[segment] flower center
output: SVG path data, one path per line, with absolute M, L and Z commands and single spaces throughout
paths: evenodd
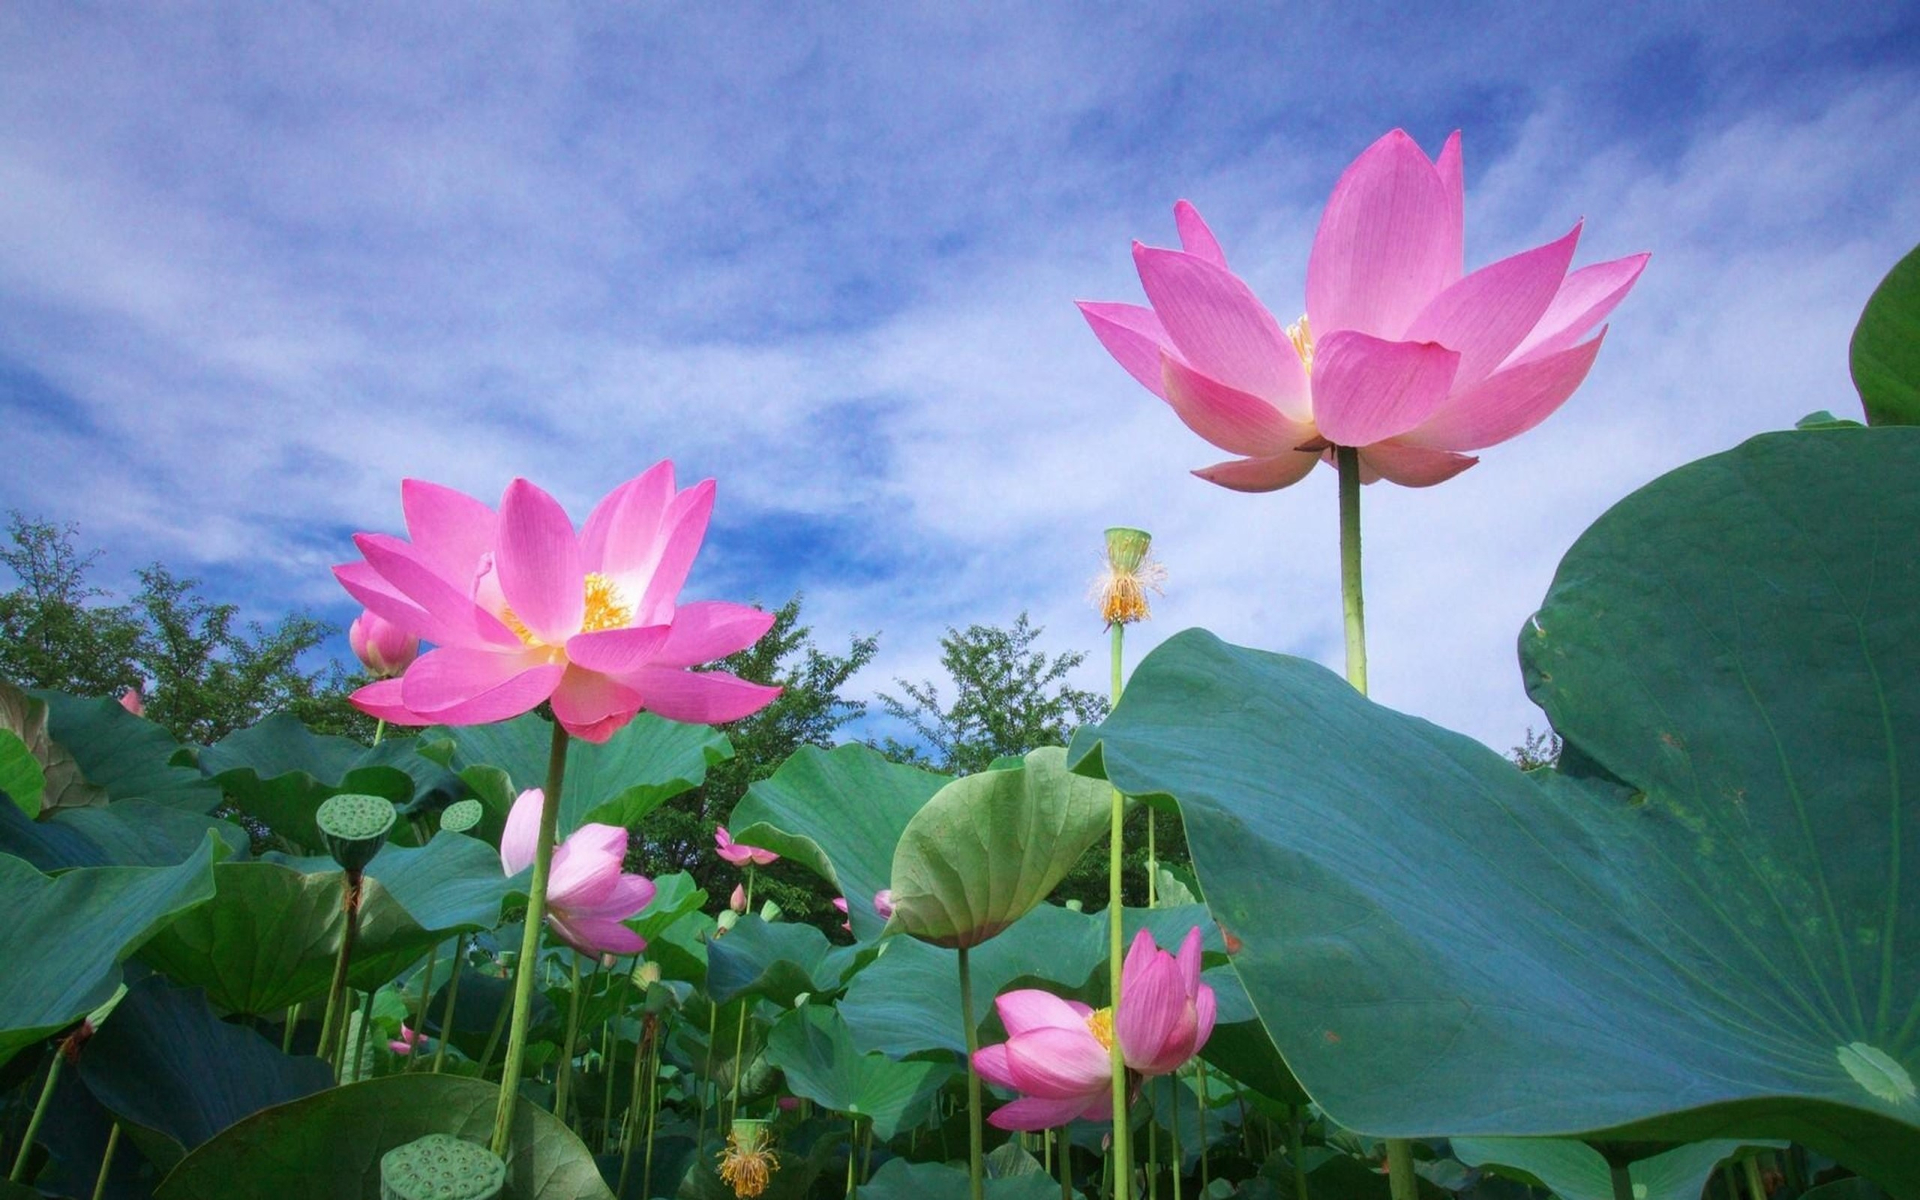
M 600 573 L 590 571 L 584 579 L 584 610 L 580 632 L 595 632 L 628 627 L 633 619 L 633 611 L 614 582 Z M 543 645 L 510 607 L 501 609 L 500 619 L 526 646 Z
M 1113 1009 L 1109 1006 L 1094 1011 L 1085 1018 L 1086 1026 L 1098 1042 L 1109 1051 L 1114 1047 Z
M 1307 373 L 1311 374 L 1314 357 L 1314 340 L 1307 316 L 1303 314 L 1297 321 L 1287 326 L 1285 332 L 1299 354 L 1303 367 Z

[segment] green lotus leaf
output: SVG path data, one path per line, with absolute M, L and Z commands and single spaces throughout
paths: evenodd
M 102 804 L 107 800 L 103 790 L 90 784 L 70 752 L 53 738 L 48 729 L 48 710 L 45 701 L 0 680 L 0 788 L 28 818 L 38 818 L 44 810 Z
M 79 697 L 43 689 L 32 694 L 48 705 L 48 732 L 70 753 L 89 783 L 104 790 L 112 802 L 134 799 L 195 813 L 208 813 L 221 802 L 221 790 L 191 765 L 191 753 L 163 727 L 127 711 L 116 698 Z
M 271 1196 L 279 1200 L 379 1199 L 379 1159 L 389 1150 L 435 1132 L 483 1145 L 490 1138 L 499 1091 L 497 1084 L 450 1075 L 401 1074 L 345 1085 L 263 1111 L 233 1126 L 186 1157 L 155 1191 L 155 1200 L 225 1200 L 237 1196 Z M 559 1120 L 524 1099 L 516 1105 L 506 1161 L 508 1195 L 520 1200 L 594 1200 L 612 1197 L 585 1145 Z
M 970 1193 L 970 1180 L 967 1168 L 940 1163 L 914 1163 L 902 1158 L 890 1159 L 874 1172 L 873 1178 L 859 1189 L 862 1200 L 966 1200 Z M 1059 1184 L 1045 1174 L 1023 1173 L 984 1180 L 986 1195 L 994 1200 L 1055 1200 L 1060 1194 Z
M 1048 746 L 1026 755 L 1024 768 L 985 771 L 947 783 L 909 820 L 895 848 L 890 875 L 894 912 L 885 929 L 950 948 L 971 947 L 990 939 L 1042 902 L 1085 852 L 1109 832 L 1112 790 L 1097 781 L 1068 773 L 1063 749 Z
M 847 898 L 853 933 L 864 942 L 879 937 L 886 921 L 871 907 L 874 894 L 890 887 L 895 847 L 911 819 L 951 778 L 889 761 L 866 746 L 850 743 L 827 751 L 807 745 L 794 753 L 768 778 L 754 783 L 729 817 L 729 831 L 736 840 L 772 850 L 813 870 Z
M 771 1064 L 784 1072 L 789 1090 L 829 1109 L 871 1120 L 875 1136 L 885 1141 L 928 1118 L 933 1100 L 957 1068 L 951 1063 L 899 1062 L 880 1054 L 860 1054 L 844 1022 L 830 1006 L 809 1003 L 782 1016 L 774 1024 L 768 1036 L 766 1053 Z
M 1851 340 L 1850 361 L 1852 376 L 1871 425 L 1920 425 L 1920 247 L 1914 248 L 1893 268 L 1870 296 Z
M 703 783 L 709 767 L 732 757 L 732 748 L 725 736 L 708 726 L 678 723 L 644 711 L 600 745 L 573 738 L 568 746 L 558 828 L 561 838 L 589 821 L 630 827 L 668 800 Z M 492 786 L 474 786 L 475 793 L 489 809 L 489 818 L 480 828 L 496 840 L 512 799 L 525 789 L 545 786 L 553 727 L 545 718 L 530 713 L 512 720 L 483 725 L 430 728 L 421 734 L 422 751 L 471 781 L 469 769 L 479 767 L 501 773 Z
M 741 917 L 725 935 L 709 941 L 706 988 L 716 1002 L 725 1003 L 742 994 L 764 996 L 790 1008 L 798 995 L 837 992 L 856 967 L 863 951 L 853 946 L 836 946 L 815 926 L 795 923 L 768 923 L 753 914 Z
M 122 866 L 170 866 L 189 856 L 211 830 L 227 847 L 230 858 L 246 858 L 250 844 L 247 833 L 233 822 L 178 807 L 170 807 L 139 800 L 126 800 L 107 805 L 56 810 L 47 820 L 30 821 L 13 808 L 0 809 L 0 851 L 25 859 L 42 871 L 50 872 L 73 867 Z
M 1457 1138 L 1452 1141 L 1453 1155 L 1467 1165 L 1511 1168 L 1534 1180 L 1563 1200 L 1615 1200 L 1611 1168 L 1602 1154 L 1582 1142 L 1560 1139 L 1504 1138 Z M 1749 1144 L 1734 1140 L 1718 1140 L 1685 1145 L 1629 1163 L 1628 1171 L 1635 1200 L 1699 1200 L 1707 1182 L 1719 1164 Z M 1784 1143 L 1766 1143 L 1780 1148 Z
M 1902 751 L 1920 740 L 1920 430 L 1860 428 L 1771 434 L 1666 475 L 1607 512 L 1573 547 L 1521 642 L 1528 687 L 1567 744 L 1559 769 L 1522 773 L 1477 742 L 1366 702 L 1330 672 L 1302 660 L 1231 647 L 1200 631 L 1177 635 L 1143 661 L 1113 717 L 1082 740 L 1077 757 L 1127 791 L 1178 799 L 1197 871 L 1218 919 L 1243 945 L 1233 961 L 1274 1041 L 1312 1095 L 1340 1125 L 1382 1136 L 1603 1135 L 1671 1141 L 1784 1138 L 1817 1148 L 1898 1192 L 1920 1192 L 1920 889 L 1899 886 L 1920 822 Z
M 110 998 L 122 983 L 120 963 L 173 921 L 214 897 L 214 865 L 227 851 L 218 838 L 207 835 L 192 854 L 172 867 L 84 867 L 49 877 L 12 855 L 0 855 L 0 911 L 7 913 L 7 969 L 0 972 L 0 1065 L 28 1046 L 80 1020 Z

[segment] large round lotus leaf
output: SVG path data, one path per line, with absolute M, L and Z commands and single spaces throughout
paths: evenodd
M 1029 753 L 1021 769 L 990 770 L 958 779 L 942 787 L 907 824 L 895 849 L 890 874 L 894 914 L 885 927 L 943 947 L 971 947 L 990 939 L 1041 903 L 1087 850 L 1109 832 L 1111 789 L 1066 771 L 1064 750 L 1049 746 Z
M 107 867 L 75 869 L 50 878 L 12 855 L 0 855 L 0 913 L 5 913 L 6 967 L 0 971 L 0 1065 L 28 1046 L 80 1020 L 111 997 L 121 983 L 120 963 L 168 924 L 215 895 L 214 865 L 227 849 L 219 839 L 208 834 L 190 857 L 171 867 Z
M 1082 748 L 1122 790 L 1177 798 L 1197 871 L 1216 915 L 1243 946 L 1233 960 L 1274 1040 L 1308 1090 L 1341 1125 L 1376 1135 L 1564 1135 L 1594 1132 L 1669 1141 L 1769 1137 L 1805 1142 L 1900 1191 L 1920 1193 L 1920 887 L 1903 886 L 1920 829 L 1911 750 L 1920 730 L 1920 430 L 1860 428 L 1773 434 L 1671 473 L 1615 506 L 1572 549 L 1521 643 L 1531 691 L 1567 742 L 1561 770 L 1523 773 L 1477 742 L 1369 703 L 1321 667 L 1184 632 L 1143 661 L 1115 715 Z
M 1564 1200 L 1615 1200 L 1611 1168 L 1601 1153 L 1580 1141 L 1560 1139 L 1503 1138 L 1456 1138 L 1451 1143 L 1454 1156 L 1467 1165 L 1509 1168 L 1542 1185 Z M 1635 1200 L 1699 1200 L 1708 1181 L 1719 1164 L 1747 1144 L 1736 1140 L 1718 1140 L 1685 1145 L 1629 1163 L 1628 1171 Z M 1778 1148 L 1785 1143 L 1769 1143 Z
M 44 809 L 103 804 L 107 798 L 103 790 L 87 781 L 70 752 L 56 742 L 48 732 L 48 715 L 46 702 L 0 680 L 0 734 L 8 735 L 0 738 L 0 788 L 28 818 L 38 817 Z
M 741 994 L 765 996 L 784 1006 L 791 1006 L 800 993 L 820 995 L 839 991 L 847 975 L 856 969 L 863 952 L 856 946 L 834 946 L 817 927 L 796 923 L 768 923 L 753 915 L 746 915 L 722 936 L 709 941 L 706 988 L 716 1002 L 724 1003 Z
M 344 925 L 342 872 L 328 860 L 268 860 L 222 864 L 215 869 L 220 894 L 212 901 L 147 944 L 142 958 L 179 981 L 204 987 L 215 1005 L 235 1011 L 264 1015 L 326 994 Z M 366 991 L 388 982 L 430 948 L 456 934 L 494 928 L 514 882 L 502 875 L 496 851 L 462 834 L 440 834 L 422 848 L 385 847 L 366 869 L 359 931 L 349 980 Z
M 766 1052 L 770 1065 L 783 1070 L 789 1091 L 825 1107 L 872 1121 L 873 1133 L 883 1141 L 927 1118 L 932 1100 L 957 1069 L 952 1063 L 899 1062 L 880 1054 L 860 1054 L 839 1014 L 827 1005 L 809 1004 L 789 1012 L 775 1022 L 768 1036 Z
M 568 747 L 558 828 L 561 838 L 589 821 L 631 827 L 664 802 L 703 783 L 708 767 L 732 757 L 732 746 L 722 734 L 707 726 L 673 722 L 644 711 L 602 744 L 572 738 Z M 421 751 L 463 775 L 490 812 L 480 828 L 496 841 L 512 799 L 522 790 L 545 785 L 551 746 L 552 723 L 534 713 L 487 725 L 430 728 L 420 736 Z M 478 781 L 479 768 L 498 776 L 490 785 Z
M 183 746 L 163 727 L 127 711 L 116 698 L 82 697 L 40 689 L 32 694 L 48 705 L 48 732 L 71 754 L 89 783 L 104 790 L 111 801 L 135 799 L 197 813 L 208 813 L 222 801 L 220 789 L 192 766 L 192 752 Z
M 1871 425 L 1920 425 L 1920 247 L 1916 247 L 1893 268 L 1872 294 L 1853 335 L 1850 351 L 1851 372 Z
M 12 807 L 0 806 L 0 851 L 25 859 L 44 872 L 74 867 L 111 866 L 170 866 L 189 856 L 212 830 L 236 859 L 248 856 L 250 842 L 245 830 L 229 821 L 180 807 L 164 806 L 140 800 L 124 800 L 105 805 L 55 810 L 46 820 L 32 821 Z
M 270 1196 L 278 1200 L 376 1200 L 380 1195 L 379 1160 L 387 1151 L 434 1132 L 485 1145 L 491 1134 L 499 1091 L 496 1084 L 449 1075 L 402 1074 L 347 1085 L 263 1111 L 229 1129 L 185 1158 L 155 1191 L 156 1200 L 224 1200 L 238 1196 Z M 508 1151 L 506 1195 L 519 1200 L 592 1200 L 611 1197 L 587 1148 L 562 1122 L 523 1099 L 517 1103 Z
M 772 850 L 815 871 L 849 901 L 848 917 L 856 937 L 864 941 L 879 937 L 886 920 L 872 908 L 875 894 L 890 887 L 894 850 L 909 822 L 942 787 L 951 782 L 950 777 L 891 762 L 866 746 L 851 743 L 829 750 L 805 746 L 784 761 L 771 777 L 754 783 L 729 817 L 730 834 L 738 841 Z

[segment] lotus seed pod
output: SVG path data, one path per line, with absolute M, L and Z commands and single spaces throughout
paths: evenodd
M 1131 572 L 1141 564 L 1151 544 L 1151 535 L 1142 530 L 1125 527 L 1112 527 L 1105 531 L 1108 562 L 1119 572 Z
M 364 869 L 382 847 L 395 821 L 395 809 L 391 802 L 381 797 L 359 794 L 341 794 L 330 798 L 321 805 L 316 815 L 316 822 L 325 838 L 330 855 L 347 872 L 356 873 Z
M 484 809 L 478 800 L 466 799 L 451 805 L 442 812 L 440 819 L 440 829 L 445 832 L 464 833 L 476 826 L 484 814 Z
M 434 1133 L 388 1151 L 380 1160 L 382 1200 L 495 1200 L 505 1188 L 505 1166 L 502 1160 L 486 1148 L 445 1134 Z

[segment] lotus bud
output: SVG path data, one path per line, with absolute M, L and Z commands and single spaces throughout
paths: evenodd
M 611 952 L 602 952 L 599 957 L 599 967 L 603 970 L 610 970 L 614 967 L 616 960 L 616 955 Z
M 744 913 L 747 907 L 746 894 L 742 885 L 736 883 L 729 900 L 729 907 L 735 914 Z
M 370 611 L 365 611 L 350 624 L 349 639 L 352 650 L 369 675 L 377 679 L 393 678 L 402 674 L 419 654 L 419 639 Z
M 361 794 L 343 793 L 330 798 L 319 807 L 315 819 L 325 839 L 329 853 L 340 866 L 351 875 L 358 875 L 382 848 L 395 821 L 395 805 L 381 797 Z
M 770 1146 L 772 1140 L 770 1122 L 762 1119 L 734 1119 L 731 1124 L 726 1146 L 719 1154 L 721 1179 L 731 1186 L 738 1200 L 751 1200 L 765 1192 L 772 1176 L 779 1166 L 777 1155 Z
M 144 717 L 144 703 L 139 689 L 134 687 L 128 687 L 119 698 L 120 705 L 127 711 L 135 716 Z
M 1166 575 L 1165 568 L 1148 555 L 1152 536 L 1143 530 L 1115 526 L 1106 531 L 1106 565 L 1093 582 L 1088 594 L 1108 626 L 1131 624 L 1148 618 L 1150 613 L 1147 591 L 1161 594 Z
M 503 1161 L 487 1148 L 436 1132 L 388 1151 L 380 1160 L 382 1200 L 493 1200 L 503 1192 L 507 1173 Z

